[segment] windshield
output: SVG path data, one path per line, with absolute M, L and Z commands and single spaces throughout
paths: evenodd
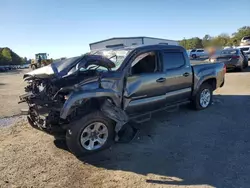
M 57 68 L 58 72 L 60 72 L 71 65 L 73 63 L 78 59 L 81 57 L 79 56 L 75 57 L 69 58 L 63 60 L 59 60 L 52 63 L 52 66 Z
M 41 60 L 46 60 L 47 58 L 47 54 L 38 54 L 37 53 L 36 58 L 38 60 L 40 56 Z
M 121 65 L 123 61 L 129 53 L 132 50 L 123 49 L 121 50 L 103 50 L 91 53 L 97 55 L 102 55 L 106 57 L 111 60 L 111 61 L 115 63 L 115 67 L 111 69 L 113 70 L 117 70 Z

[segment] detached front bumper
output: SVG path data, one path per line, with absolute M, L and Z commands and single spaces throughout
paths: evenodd
M 31 92 L 27 92 L 29 93 L 26 93 L 22 95 L 19 96 L 20 101 L 18 102 L 19 104 L 25 102 L 31 97 L 33 96 L 33 93 Z
M 21 114 L 26 115 L 29 123 L 32 127 L 45 132 L 49 134 L 55 135 L 59 135 L 57 134 L 65 131 L 64 130 L 61 125 L 62 123 L 60 120 L 60 107 L 53 105 L 48 106 L 46 105 L 41 105 L 34 103 L 30 103 L 30 101 L 34 101 L 36 100 L 41 101 L 38 99 L 36 99 L 32 93 L 27 93 L 19 96 L 20 100 L 19 103 L 26 102 L 27 102 L 29 106 L 28 109 L 21 109 Z
M 54 135 L 58 135 L 62 133 L 65 133 L 65 131 L 60 124 L 59 119 L 59 113 L 54 111 L 54 112 L 49 109 L 50 108 L 42 107 L 30 107 L 28 111 L 28 113 L 27 118 L 29 123 L 32 127 L 43 131 L 49 134 Z

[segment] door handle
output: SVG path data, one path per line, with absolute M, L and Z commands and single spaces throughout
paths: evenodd
M 183 74 L 184 77 L 186 77 L 190 75 L 187 71 L 186 73 Z
M 160 78 L 155 81 L 157 82 L 163 82 L 167 79 L 165 78 Z

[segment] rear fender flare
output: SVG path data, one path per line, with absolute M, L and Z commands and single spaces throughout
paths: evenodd
M 205 75 L 201 77 L 197 83 L 197 84 L 194 85 L 194 90 L 192 96 L 195 96 L 199 89 L 202 84 L 210 79 L 216 79 L 217 81 L 216 76 L 215 74 L 210 74 L 212 75 Z

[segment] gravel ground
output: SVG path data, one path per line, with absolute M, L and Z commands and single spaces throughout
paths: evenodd
M 7 117 L 15 115 L 20 114 L 20 110 L 27 107 L 24 103 L 18 105 L 19 98 L 19 94 L 20 95 L 24 93 L 25 82 L 23 82 L 23 74 L 28 71 L 28 69 L 24 69 L 22 70 L 18 70 L 5 73 L 1 72 L 0 73 L 0 118 Z
M 210 108 L 203 111 L 192 111 L 186 105 L 173 112 L 162 112 L 155 114 L 152 120 L 142 124 L 138 137 L 129 144 L 116 144 L 109 150 L 83 158 L 78 159 L 68 152 L 64 142 L 60 141 L 54 141 L 53 137 L 30 127 L 25 120 L 21 118 L 12 122 L 13 126 L 0 128 L 0 187 L 108 187 L 168 187 L 223 187 L 248 188 L 250 184 L 250 125 L 248 118 L 250 107 L 250 70 L 240 73 L 227 73 L 225 86 L 215 92 L 214 102 Z M 18 88 L 14 89 L 19 93 Z

